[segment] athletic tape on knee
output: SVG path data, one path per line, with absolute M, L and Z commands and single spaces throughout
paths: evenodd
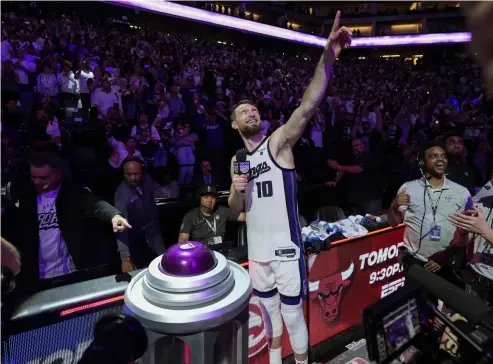
M 274 296 L 270 297 L 258 297 L 263 306 L 262 312 L 262 316 L 264 321 L 264 327 L 266 331 L 266 337 L 271 338 L 281 336 L 283 331 L 283 325 L 280 306 L 280 297 L 278 293 Z
M 308 333 L 306 323 L 304 318 L 302 302 L 296 305 L 288 305 L 281 302 L 281 311 L 283 319 L 289 334 L 291 344 L 293 351 L 297 354 L 304 354 L 308 349 Z

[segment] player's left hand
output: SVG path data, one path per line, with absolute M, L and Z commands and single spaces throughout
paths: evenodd
M 449 217 L 453 225 L 460 229 L 474 234 L 483 235 L 487 233 L 490 228 L 482 211 L 481 207 L 476 205 L 473 211 L 476 213 L 471 213 L 467 211 L 460 213 L 455 213 Z
M 122 232 L 128 229 L 131 229 L 132 227 L 125 218 L 119 215 L 115 215 L 112 219 L 111 221 L 114 233 L 115 232 Z
M 441 266 L 437 263 L 431 260 L 429 260 L 424 266 L 424 268 L 428 271 L 432 272 L 436 272 L 441 269 Z
M 341 11 L 337 11 L 334 21 L 332 29 L 327 42 L 324 49 L 324 55 L 325 61 L 332 62 L 336 60 L 340 53 L 343 48 L 347 48 L 350 46 L 352 37 L 352 31 L 346 27 L 340 27 L 340 21 Z

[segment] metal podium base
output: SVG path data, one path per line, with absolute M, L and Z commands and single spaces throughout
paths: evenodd
M 154 259 L 146 270 L 138 274 L 130 283 L 125 293 L 125 302 L 128 313 L 136 317 L 146 330 L 149 342 L 148 351 L 140 363 L 147 364 L 248 364 L 248 335 L 249 299 L 253 288 L 247 271 L 237 263 L 231 262 L 218 252 L 214 252 L 202 244 L 194 242 L 184 242 L 173 245 L 162 256 Z
M 147 330 L 148 341 L 149 343 L 148 350 L 139 362 L 141 364 L 162 364 L 166 363 L 181 364 L 248 364 L 248 327 L 249 309 L 247 305 L 243 311 L 233 320 L 221 326 L 193 334 L 185 335 L 175 335 L 171 336 Z

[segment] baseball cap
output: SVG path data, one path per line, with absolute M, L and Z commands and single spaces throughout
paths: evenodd
M 198 192 L 200 196 L 206 195 L 209 194 L 217 195 L 217 191 L 216 186 L 208 184 L 204 184 L 206 185 L 201 185 Z

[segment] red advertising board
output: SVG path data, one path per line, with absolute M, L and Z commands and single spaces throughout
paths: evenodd
M 309 259 L 309 313 L 308 325 L 310 346 L 315 345 L 361 322 L 361 314 L 363 309 L 402 286 L 405 281 L 398 262 L 397 247 L 402 244 L 404 227 L 400 226 L 370 233 L 364 237 L 332 243 L 333 248 Z M 269 364 L 269 359 L 265 324 L 262 319 L 262 305 L 257 297 L 253 296 L 250 301 L 249 344 L 249 364 Z M 286 328 L 284 328 L 283 337 L 282 357 L 287 357 L 293 353 L 290 344 Z M 307 313 L 305 303 L 305 319 Z

